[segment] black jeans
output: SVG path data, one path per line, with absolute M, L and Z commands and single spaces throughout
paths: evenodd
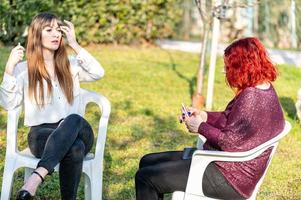
M 55 123 L 47 123 L 31 127 L 28 137 L 29 148 L 34 156 L 41 159 L 39 162 L 37 167 L 43 167 L 47 169 L 50 175 L 54 171 L 54 167 L 60 162 L 59 173 L 60 183 L 61 199 L 66 200 L 75 200 L 82 170 L 83 160 L 85 156 L 91 149 L 93 145 L 94 137 L 92 128 L 86 120 L 77 114 L 71 114 L 62 121 Z
M 140 160 L 139 169 L 136 174 L 135 178 L 136 194 L 136 200 L 156 200 L 163 199 L 165 193 L 171 193 L 175 191 L 185 191 L 191 162 L 191 159 L 182 159 L 183 151 L 169 151 L 171 152 L 154 153 L 146 155 Z M 203 179 L 203 191 L 206 196 L 214 198 L 234 200 L 239 200 L 243 199 L 228 183 L 222 174 L 217 168 L 214 163 L 210 163 L 206 169 Z

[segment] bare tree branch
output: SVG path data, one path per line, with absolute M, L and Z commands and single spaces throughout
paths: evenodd
M 196 5 L 198 9 L 200 15 L 202 19 L 203 23 L 208 22 L 210 19 L 211 21 L 211 10 L 208 12 L 204 11 L 206 10 L 206 0 L 195 0 Z

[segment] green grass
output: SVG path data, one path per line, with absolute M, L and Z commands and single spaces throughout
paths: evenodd
M 196 136 L 188 133 L 183 125 L 179 124 L 177 118 L 179 114 L 181 103 L 190 104 L 191 94 L 195 87 L 195 76 L 198 64 L 198 55 L 174 51 L 168 51 L 153 47 L 146 48 L 117 46 L 95 46 L 87 48 L 99 60 L 105 69 L 106 73 L 104 78 L 94 83 L 85 83 L 81 86 L 103 94 L 111 101 L 112 111 L 109 123 L 105 152 L 105 159 L 103 199 L 108 200 L 128 200 L 135 199 L 134 177 L 140 158 L 146 153 L 170 150 L 180 150 L 187 146 L 195 145 Z M 289 66 L 279 65 L 280 76 L 275 85 L 285 112 L 286 118 L 292 123 L 293 128 L 289 135 L 282 140 L 260 191 L 258 199 L 269 200 L 278 199 L 289 200 L 301 198 L 301 145 L 300 124 L 296 117 L 296 111 L 294 107 L 297 91 L 301 84 L 301 69 Z M 233 92 L 226 86 L 222 72 L 222 62 L 220 58 L 217 63 L 216 77 L 213 110 L 222 110 L 233 96 Z M 35 199 L 59 199 L 59 192 L 58 177 L 56 173 L 53 177 L 47 177 L 46 182 L 40 188 Z M 6 139 L 6 112 L 0 107 L 0 173 L 2 177 L 4 163 Z M 0 53 L 0 74 L 2 78 L 4 66 L 9 54 L 8 48 L 1 48 Z M 97 127 L 97 116 L 95 108 L 90 106 L 87 117 L 88 121 L 93 124 L 95 131 Z M 20 125 L 19 149 L 26 147 L 26 137 L 28 130 Z M 14 195 L 22 184 L 23 173 L 20 169 L 15 175 L 14 184 Z M 78 199 L 83 199 L 83 183 L 80 184 Z M 0 185 L 3 183 L 0 177 Z

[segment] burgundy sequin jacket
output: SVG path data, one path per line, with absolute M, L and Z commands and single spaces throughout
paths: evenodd
M 284 129 L 284 118 L 280 103 L 276 93 L 272 85 L 269 88 L 264 90 L 253 87 L 246 88 L 229 103 L 224 112 L 208 112 L 208 117 L 207 121 L 200 124 L 199 129 L 199 133 L 205 136 L 208 139 L 204 145 L 204 149 L 211 150 L 216 150 L 232 152 L 239 152 L 249 150 L 269 140 L 279 134 Z M 263 174 L 267 164 L 271 149 L 269 149 L 253 160 L 242 162 L 215 162 L 216 165 L 221 172 L 236 191 L 246 198 L 249 198 L 253 191 L 257 183 Z

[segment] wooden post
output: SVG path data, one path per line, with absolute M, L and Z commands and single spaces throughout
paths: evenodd
M 209 69 L 208 84 L 207 91 L 206 104 L 206 108 L 209 112 L 212 108 L 213 92 L 214 88 L 215 70 L 216 61 L 217 53 L 217 48 L 220 31 L 220 20 L 215 16 L 213 20 L 212 38 L 211 43 L 210 62 Z M 220 5 L 220 0 L 216 0 L 214 5 Z

